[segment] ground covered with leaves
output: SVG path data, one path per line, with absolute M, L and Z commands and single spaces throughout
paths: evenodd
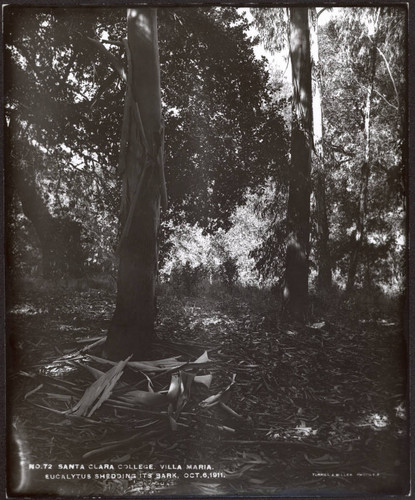
M 8 330 L 9 336 L 8 397 L 10 449 L 9 474 L 11 493 L 114 495 L 198 495 L 253 494 L 257 495 L 369 493 L 397 494 L 406 492 L 408 463 L 407 411 L 402 311 L 398 308 L 357 310 L 356 304 L 342 304 L 314 311 L 306 325 L 280 321 L 275 298 L 268 292 L 224 288 L 202 296 L 189 296 L 162 288 L 159 299 L 157 360 L 111 363 L 101 357 L 102 343 L 114 305 L 114 293 L 103 289 L 79 291 L 56 287 L 24 287 L 8 301 Z

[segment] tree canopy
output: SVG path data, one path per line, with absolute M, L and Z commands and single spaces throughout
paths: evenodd
M 231 231 L 235 210 L 244 205 L 248 189 L 260 198 L 264 186 L 271 181 L 275 195 L 262 212 L 270 222 L 251 256 L 259 270 L 273 279 L 282 278 L 289 174 L 291 113 L 286 105 L 291 101 L 282 66 L 275 69 L 254 54 L 258 39 L 249 35 L 250 23 L 238 8 L 159 8 L 159 44 L 165 138 L 166 181 L 169 201 L 161 243 L 167 260 L 173 230 L 183 222 L 214 234 L 218 230 Z M 28 8 L 16 6 L 5 11 L 6 116 L 17 124 L 14 139 L 30 161 L 38 193 L 53 217 L 74 219 L 82 226 L 82 245 L 90 269 L 113 269 L 118 238 L 117 220 L 120 203 L 120 182 L 117 172 L 125 85 L 126 55 L 121 40 L 126 36 L 125 9 L 85 8 L 81 11 L 71 8 Z M 352 234 L 355 229 L 359 178 L 363 152 L 364 113 L 373 22 L 376 18 L 376 66 L 371 112 L 373 166 L 368 181 L 367 234 L 357 278 L 360 287 L 367 268 L 378 283 L 386 280 L 384 263 L 400 262 L 404 243 L 404 184 L 406 153 L 405 111 L 406 107 L 404 8 L 362 9 L 362 16 L 352 9 L 331 9 L 327 20 L 319 26 L 318 39 L 322 72 L 321 79 L 329 241 L 336 281 L 341 284 L 348 272 Z M 252 10 L 260 32 L 274 51 L 286 51 L 286 12 L 282 9 Z M 316 264 L 314 224 L 311 233 L 311 278 Z M 315 217 L 315 204 L 312 196 L 311 217 Z M 12 199 L 19 213 L 17 197 Z M 9 225 L 20 231 L 12 219 Z

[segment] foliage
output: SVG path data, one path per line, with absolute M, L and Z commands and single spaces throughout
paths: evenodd
M 229 285 L 237 283 L 247 286 L 270 285 L 273 281 L 273 274 L 261 277 L 256 268 L 255 251 L 264 239 L 276 215 L 268 208 L 274 198 L 275 184 L 270 181 L 256 191 L 246 191 L 244 199 L 244 203 L 236 208 L 229 218 L 231 225 L 229 231 L 219 230 L 213 235 L 204 231 L 198 224 L 192 225 L 185 223 L 175 225 L 171 222 L 163 227 L 169 235 L 163 251 L 162 262 L 160 273 L 162 280 L 185 284 L 185 289 L 189 290 L 198 283 L 219 281 Z
M 170 203 L 160 241 L 164 260 L 159 267 L 166 276 L 172 267 L 204 266 L 208 275 L 218 275 L 227 261 L 236 263 L 239 284 L 269 284 L 281 278 L 283 271 L 288 180 L 288 122 L 291 118 L 287 88 L 286 62 L 274 67 L 281 57 L 274 58 L 273 75 L 269 76 L 264 62 L 254 57 L 255 38 L 248 36 L 250 25 L 245 16 L 235 8 L 159 8 L 159 30 L 166 140 L 166 168 Z M 34 167 L 37 186 L 51 215 L 72 220 L 82 225 L 82 243 L 87 259 L 87 268 L 93 273 L 115 269 L 120 185 L 116 171 L 125 86 L 102 55 L 88 39 L 120 41 L 125 34 L 125 9 L 76 9 L 11 7 L 5 8 L 5 82 L 7 119 L 15 115 L 20 128 L 20 149 Z M 355 226 L 359 175 L 363 154 L 363 117 L 371 28 L 376 8 L 333 8 L 319 29 L 319 41 L 323 74 L 323 106 L 327 168 L 327 203 L 334 274 L 339 285 L 343 283 L 349 266 L 350 242 Z M 371 124 L 373 164 L 369 181 L 367 241 L 363 246 L 357 284 L 370 283 L 385 287 L 402 285 L 405 244 L 404 210 L 406 155 L 405 8 L 384 6 L 379 10 L 377 62 Z M 35 269 L 39 258 L 35 234 L 23 220 L 18 198 L 11 196 L 9 251 L 23 267 Z M 270 30 L 284 27 L 275 20 L 284 13 L 283 9 L 251 9 L 256 23 L 263 27 L 259 35 L 272 34 L 275 54 L 285 53 L 285 33 Z M 255 196 L 270 179 L 273 194 L 261 200 L 257 211 L 247 205 L 247 192 Z M 123 49 L 117 45 L 104 44 L 113 56 L 125 65 Z M 311 260 L 313 274 L 315 237 L 312 233 Z M 189 239 L 180 252 L 176 243 Z
M 110 121 L 113 140 L 101 114 L 97 114 L 94 100 L 100 84 L 98 78 L 108 76 L 108 67 L 99 61 L 91 65 L 91 56 L 84 46 L 86 35 L 94 36 L 93 23 L 97 23 L 97 11 L 86 9 L 77 23 L 75 13 L 70 9 L 38 9 L 6 8 L 6 83 L 6 112 L 9 123 L 12 119 L 19 125 L 12 140 L 16 143 L 18 132 L 20 139 L 15 149 L 25 156 L 25 161 L 29 162 L 35 173 L 37 187 L 51 216 L 58 219 L 68 218 L 81 224 L 83 246 L 87 256 L 87 267 L 99 265 L 106 269 L 110 268 L 116 233 L 114 214 L 117 209 L 119 194 L 118 182 L 112 171 L 117 152 L 117 119 Z M 99 113 L 120 113 L 117 93 L 109 93 Z M 9 165 L 8 175 L 12 178 L 18 165 Z M 15 162 L 22 162 L 17 156 Z
M 41 464 L 51 455 L 59 464 L 80 464 L 93 458 L 110 464 L 212 463 L 221 477 L 163 485 L 163 493 L 183 496 L 206 495 L 273 495 L 294 490 L 309 494 L 343 491 L 406 493 L 408 462 L 408 425 L 405 421 L 407 352 L 402 325 L 402 287 L 405 255 L 403 174 L 406 168 L 405 10 L 398 7 L 334 9 L 319 33 L 322 65 L 328 207 L 335 285 L 328 296 L 312 295 L 306 322 L 283 322 L 277 284 L 284 273 L 288 187 L 288 99 L 279 69 L 271 79 L 253 55 L 254 40 L 247 36 L 248 23 L 234 8 L 191 8 L 159 10 L 164 109 L 166 120 L 166 160 L 171 204 L 163 220 L 156 350 L 155 360 L 123 363 L 103 374 L 111 362 L 102 359 L 100 351 L 113 309 L 113 291 L 77 285 L 47 283 L 29 275 L 38 260 L 37 236 L 23 213 L 16 193 L 8 194 L 9 252 L 22 266 L 23 273 L 8 282 L 7 306 L 10 433 L 25 447 L 27 462 Z M 92 273 L 113 269 L 119 192 L 116 168 L 124 86 L 87 38 L 120 40 L 125 34 L 124 9 L 73 9 L 10 7 L 6 8 L 6 118 L 18 117 L 18 154 L 6 175 L 24 162 L 30 164 L 43 202 L 52 216 L 80 223 Z M 364 150 L 364 114 L 370 37 L 378 13 L 378 51 L 372 111 L 372 158 L 364 241 L 355 296 L 343 299 L 358 205 L 358 188 Z M 80 483 L 78 494 L 113 496 L 160 494 L 159 485 L 139 480 L 94 480 Z M 109 45 L 111 54 L 126 64 L 120 45 Z M 40 481 L 35 486 L 51 493 L 52 481 Z M 375 480 L 361 471 L 383 471 Z M 11 458 L 22 468 L 19 453 L 10 453 Z M 360 482 L 350 482 L 344 468 Z M 316 235 L 312 234 L 312 262 Z M 322 474 L 308 479 L 317 468 Z M 63 493 L 60 480 L 56 493 Z
M 161 52 L 161 62 L 165 83 L 163 97 L 166 103 L 166 150 L 167 180 L 173 220 L 178 220 L 183 210 L 186 218 L 190 223 L 198 222 L 201 226 L 210 230 L 229 227 L 229 217 L 234 207 L 242 201 L 246 188 L 262 184 L 270 175 L 277 177 L 284 167 L 288 144 L 285 125 L 280 113 L 279 103 L 272 102 L 270 89 L 267 85 L 268 77 L 263 63 L 255 59 L 252 44 L 246 33 L 248 26 L 244 18 L 233 8 L 209 9 L 179 9 L 173 12 L 178 18 L 169 30 L 162 31 L 164 10 L 160 14 Z
M 268 49 L 272 51 L 278 51 L 280 52 L 287 49 L 288 43 L 287 33 L 289 21 L 288 20 L 288 9 L 282 8 L 253 8 L 249 10 L 254 18 L 255 24 L 259 32 L 260 38 Z
M 368 81 L 368 62 L 372 25 L 378 12 L 376 8 L 333 8 L 319 28 L 319 40 L 322 74 L 322 93 L 323 121 L 325 138 L 327 207 L 329 221 L 330 239 L 329 243 L 335 279 L 338 285 L 344 286 L 349 267 L 349 258 L 351 251 L 351 239 L 356 223 L 361 165 L 364 157 L 364 114 Z M 367 241 L 362 248 L 362 261 L 358 274 L 358 286 L 378 286 L 396 291 L 403 286 L 405 247 L 405 188 L 406 148 L 405 111 L 406 106 L 405 59 L 405 8 L 385 8 L 379 10 L 377 40 L 378 48 L 375 85 L 371 122 L 371 145 L 373 161 L 369 183 L 369 195 L 367 211 Z M 285 181 L 277 187 L 274 200 L 269 209 L 278 215 L 268 229 L 267 236 L 254 252 L 258 270 L 266 276 L 282 277 L 286 230 L 284 216 L 286 212 Z M 253 8 L 258 28 L 263 36 L 267 36 L 282 10 L 276 9 L 261 9 L 257 16 Z M 310 275 L 312 281 L 316 275 L 316 236 L 314 223 L 311 236 Z M 272 82 L 280 99 L 286 97 L 284 85 Z M 315 218 L 315 200 L 310 207 Z M 285 116 L 288 121 L 291 115 L 287 109 Z M 273 71 L 281 74 L 281 70 L 277 68 Z M 284 50 L 282 46 L 274 49 Z
M 335 15 L 321 30 L 321 57 L 326 69 L 323 81 L 323 98 L 326 134 L 326 149 L 331 167 L 328 171 L 328 189 L 333 262 L 343 277 L 347 272 L 350 249 L 350 237 L 355 228 L 360 170 L 364 157 L 363 114 L 366 103 L 367 70 L 369 51 L 371 22 L 375 18 L 377 10 L 372 8 L 357 12 L 353 9 L 335 9 Z M 377 39 L 378 49 L 371 122 L 371 146 L 373 162 L 369 182 L 367 217 L 367 241 L 362 250 L 362 262 L 359 273 L 360 287 L 365 283 L 376 283 L 385 287 L 394 286 L 402 279 L 403 266 L 398 270 L 394 263 L 402 263 L 405 237 L 402 197 L 402 178 L 406 160 L 402 147 L 406 132 L 402 124 L 405 101 L 404 59 L 405 55 L 403 30 L 405 11 L 399 8 L 382 8 L 379 13 Z
M 235 284 L 238 278 L 238 266 L 235 259 L 233 258 L 228 258 L 228 259 L 224 261 L 221 267 L 221 274 L 225 283 L 228 285 L 232 285 Z
M 205 228 L 230 227 L 229 216 L 236 205 L 242 201 L 246 187 L 260 184 L 270 175 L 278 177 L 284 169 L 287 143 L 284 121 L 279 114 L 278 103 L 272 103 L 264 65 L 253 56 L 252 43 L 246 35 L 247 23 L 234 9 L 159 9 L 160 51 L 166 136 L 166 164 L 170 209 L 166 217 L 170 220 L 196 222 Z M 125 30 L 122 10 L 84 10 L 76 23 L 77 9 L 19 9 L 8 9 L 6 40 L 8 50 L 7 113 L 16 113 L 28 139 L 44 158 L 41 163 L 32 159 L 40 189 L 51 212 L 66 214 L 82 224 L 88 266 L 112 267 L 113 254 L 117 237 L 116 218 L 119 202 L 119 185 L 114 169 L 118 159 L 118 145 L 124 89 L 103 57 L 96 56 L 86 37 L 121 39 Z M 120 47 L 109 45 L 112 55 L 122 59 Z

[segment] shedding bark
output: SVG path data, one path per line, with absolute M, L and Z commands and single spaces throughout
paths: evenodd
M 289 194 L 287 214 L 288 238 L 286 254 L 285 280 L 283 292 L 284 308 L 288 313 L 299 319 L 304 319 L 308 306 L 309 235 L 310 231 L 310 182 L 312 139 L 312 100 L 310 46 L 307 8 L 290 8 L 290 25 L 289 44 L 292 69 L 292 82 L 293 88 L 292 115 L 291 160 Z
M 107 356 L 113 359 L 120 359 L 132 354 L 137 359 L 144 359 L 151 354 L 151 347 L 155 337 L 155 294 L 158 256 L 157 241 L 161 201 L 165 206 L 166 198 L 163 164 L 163 125 L 162 121 L 156 9 L 150 8 L 127 9 L 127 39 L 123 41 L 126 49 L 128 66 L 124 115 L 122 127 L 119 171 L 122 176 L 121 227 L 121 236 L 119 246 L 119 270 L 117 288 L 116 308 L 110 326 L 104 351 Z
M 317 235 L 316 248 L 316 254 L 318 267 L 317 288 L 320 292 L 329 292 L 332 282 L 331 259 L 329 247 L 329 229 L 327 213 L 326 190 L 326 172 L 325 168 L 323 119 L 321 90 L 322 86 L 321 67 L 319 59 L 318 36 L 318 17 L 315 6 L 309 9 L 310 19 L 310 46 L 312 78 L 312 99 L 313 121 L 313 150 L 312 161 L 314 186 L 315 204 L 316 231 Z

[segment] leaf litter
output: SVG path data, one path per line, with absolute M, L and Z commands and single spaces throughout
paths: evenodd
M 101 325 L 91 326 L 96 313 L 89 309 L 81 320 L 90 326 L 90 338 L 71 338 L 69 329 L 59 329 L 59 320 L 66 325 L 72 309 L 82 310 L 81 301 L 70 298 L 53 316 L 59 335 L 68 335 L 67 349 L 58 358 L 49 345 L 47 316 L 32 314 L 32 308 L 14 309 L 13 315 L 41 336 L 31 336 L 31 355 L 20 368 L 21 399 L 15 403 L 21 409 L 18 429 L 30 434 L 30 442 L 46 440 L 49 432 L 58 438 L 51 444 L 57 459 L 70 463 L 93 459 L 103 461 L 142 460 L 156 463 L 182 460 L 215 464 L 216 469 L 223 472 L 227 478 L 219 482 L 191 483 L 196 491 L 274 493 L 276 476 L 282 490 L 292 485 L 324 489 L 343 482 L 326 475 L 316 479 L 310 477 L 310 470 L 359 470 L 370 463 L 372 470 L 385 470 L 383 459 L 386 445 L 395 458 L 384 477 L 398 476 L 402 443 L 406 438 L 404 383 L 399 378 L 398 353 L 390 349 L 396 339 L 396 322 L 386 317 L 381 331 L 359 321 L 352 325 L 348 318 L 332 317 L 303 326 L 271 322 L 263 312 L 255 312 L 246 302 L 232 300 L 218 308 L 218 302 L 191 298 L 192 308 L 166 301 L 161 304 L 159 332 L 161 353 L 168 356 L 157 360 L 110 362 L 98 356 L 103 340 Z M 113 491 L 120 493 L 146 491 L 146 485 L 126 483 Z M 28 406 L 40 413 L 37 423 L 24 417 Z M 40 461 L 44 444 L 31 451 L 33 461 Z M 380 363 L 397 376 L 386 381 Z M 107 485 L 93 485 L 104 492 Z M 108 301 L 100 294 L 95 301 Z M 188 486 L 180 485 L 184 495 Z

